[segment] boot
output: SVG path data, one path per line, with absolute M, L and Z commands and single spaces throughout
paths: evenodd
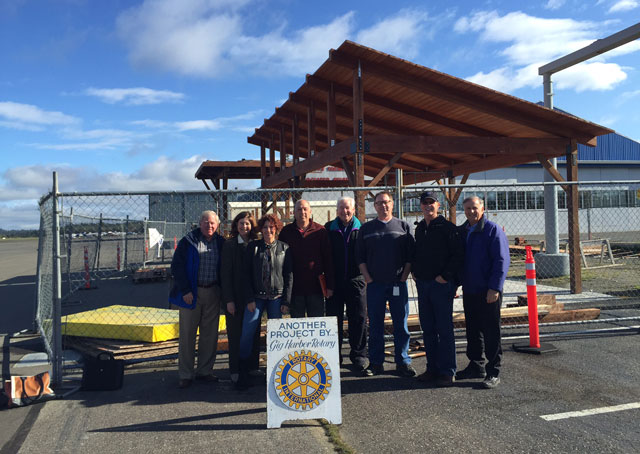
M 239 359 L 239 376 L 237 381 L 235 384 L 235 388 L 240 391 L 248 389 L 251 386 L 249 374 L 249 359 Z

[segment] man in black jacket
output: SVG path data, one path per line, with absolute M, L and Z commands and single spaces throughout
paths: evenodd
M 366 343 L 366 284 L 358 266 L 355 255 L 356 240 L 361 226 L 360 222 L 355 216 L 355 202 L 353 198 L 347 197 L 341 197 L 337 204 L 337 217 L 332 221 L 325 224 L 325 228 L 329 233 L 329 239 L 331 244 L 334 270 L 334 294 L 326 301 L 326 316 L 337 316 L 340 351 L 343 342 L 343 325 L 345 305 L 346 304 L 348 323 L 348 335 L 350 347 L 350 359 L 354 369 L 359 372 L 365 369 L 367 364 Z M 340 362 L 342 365 L 342 356 L 340 352 Z
M 456 364 L 455 342 L 452 316 L 454 296 L 464 259 L 464 252 L 456 226 L 437 213 L 440 206 L 436 193 L 427 191 L 421 194 L 420 201 L 424 218 L 417 226 L 415 232 L 415 250 L 412 267 L 418 293 L 420 323 L 422 328 L 427 359 L 427 370 L 417 378 L 425 382 L 433 382 L 439 386 L 451 386 L 455 382 Z

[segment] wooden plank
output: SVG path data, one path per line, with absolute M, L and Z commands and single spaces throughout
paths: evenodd
M 388 173 L 396 162 L 402 157 L 403 153 L 400 152 L 395 154 L 373 179 L 366 185 L 370 187 L 374 186 Z
M 568 225 L 569 261 L 570 275 L 570 289 L 572 294 L 577 294 L 582 293 L 581 260 L 579 217 L 579 197 L 577 185 L 569 185 L 567 191 L 567 195 L 566 199 L 567 203 Z M 578 163 L 577 142 L 573 139 L 566 155 L 566 169 L 568 182 L 578 182 Z

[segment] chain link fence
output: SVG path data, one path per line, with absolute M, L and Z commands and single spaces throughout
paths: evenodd
M 61 286 L 61 331 L 66 345 L 90 353 L 105 349 L 131 361 L 172 356 L 177 352 L 177 312 L 168 307 L 167 297 L 171 278 L 169 267 L 177 241 L 198 224 L 200 213 L 208 208 L 217 211 L 221 221 L 219 232 L 228 236 L 232 219 L 241 211 L 251 211 L 258 218 L 265 213 L 275 213 L 286 223 L 292 222 L 295 201 L 303 197 L 310 203 L 313 219 L 321 225 L 335 218 L 337 199 L 343 196 L 355 197 L 353 188 L 196 192 L 110 193 L 60 193 L 58 198 Z M 568 274 L 538 279 L 540 326 L 603 321 L 600 310 L 605 303 L 627 310 L 637 308 L 640 297 L 640 182 L 579 184 L 580 203 L 579 212 L 583 294 L 570 294 Z M 442 191 L 441 212 L 459 225 L 465 221 L 462 200 L 474 194 L 485 200 L 486 216 L 503 228 L 510 243 L 511 265 L 504 291 L 503 326 L 521 328 L 527 325 L 525 265 L 525 246 L 530 245 L 535 253 L 545 250 L 544 185 L 501 184 L 490 186 L 414 186 L 365 189 L 365 218 L 374 219 L 373 194 L 384 189 L 394 194 L 396 215 L 406 220 L 413 227 L 421 218 L 419 194 L 426 189 Z M 54 352 L 52 322 L 54 296 L 53 249 L 55 217 L 54 197 L 42 198 L 38 274 L 38 304 L 37 321 L 50 353 Z M 552 185 L 558 192 L 558 224 L 560 253 L 568 252 L 566 198 L 560 185 Z M 410 330 L 419 333 L 417 294 L 414 282 L 409 280 Z M 454 305 L 454 322 L 460 330 L 464 325 L 462 298 L 456 297 Z M 449 203 L 453 195 L 458 195 L 455 210 Z M 226 349 L 225 339 L 222 335 L 219 349 Z M 537 266 L 538 276 L 545 276 L 545 270 Z M 626 313 L 606 316 L 630 316 Z

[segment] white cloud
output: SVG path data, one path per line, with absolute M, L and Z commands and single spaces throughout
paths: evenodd
M 261 110 L 256 110 L 228 117 L 220 117 L 213 119 L 206 119 L 172 122 L 159 121 L 150 119 L 138 120 L 131 122 L 131 124 L 143 126 L 152 129 L 163 129 L 169 132 L 176 131 L 180 132 L 189 131 L 215 131 L 224 128 L 235 130 L 240 130 L 244 132 L 248 127 L 244 125 L 237 124 L 248 121 L 253 121 L 256 117 L 264 112 Z M 253 131 L 253 127 L 249 130 Z
M 267 74 L 301 75 L 312 71 L 328 57 L 328 48 L 337 46 L 350 37 L 353 26 L 354 12 L 349 12 L 327 24 L 295 31 L 289 39 L 283 35 L 283 30 L 279 29 L 259 37 L 239 36 L 229 51 L 229 55 L 237 65 L 244 64 L 255 65 L 254 70 Z
M 544 7 L 544 8 L 553 10 L 558 9 L 564 5 L 566 0 L 548 0 Z
M 56 111 L 47 111 L 33 105 L 18 103 L 8 101 L 6 102 L 0 102 L 0 117 L 5 119 L 0 121 L 0 125 L 16 129 L 39 130 L 44 126 L 50 126 L 71 125 L 79 123 L 79 119 Z
M 621 0 L 613 4 L 608 11 L 608 13 L 615 13 L 628 11 L 632 10 L 636 8 L 640 5 L 638 1 L 634 0 Z
M 418 53 L 419 47 L 428 17 L 427 13 L 423 11 L 406 9 L 401 11 L 394 16 L 388 18 L 381 21 L 369 28 L 358 32 L 356 40 L 361 44 L 398 56 L 402 56 L 406 58 L 414 58 Z
M 530 16 L 521 12 L 514 12 L 501 16 L 496 11 L 485 11 L 458 19 L 454 26 L 454 30 L 460 33 L 472 31 L 479 33 L 481 41 L 508 45 L 497 52 L 505 58 L 506 64 L 487 73 L 481 72 L 467 78 L 471 81 L 503 91 L 510 92 L 526 86 L 530 87 L 541 86 L 541 79 L 538 73 L 538 67 L 583 47 L 594 41 L 595 37 L 602 34 L 602 24 L 570 19 L 547 19 Z M 613 88 L 627 77 L 625 69 L 616 63 L 607 63 L 607 60 L 615 56 L 640 50 L 640 43 L 630 43 L 613 52 L 601 55 L 589 61 L 554 74 L 555 87 L 559 89 L 572 89 L 578 92 L 589 90 L 609 90 Z
M 38 149 L 64 151 L 107 150 L 112 150 L 126 148 L 128 149 L 134 146 L 139 146 L 139 142 L 149 137 L 149 133 L 142 133 L 118 129 L 102 129 L 84 130 L 72 128 L 65 128 L 60 131 L 60 137 L 65 140 L 55 143 L 32 143 L 28 145 Z
M 189 121 L 179 122 L 175 123 L 175 124 L 179 131 L 205 130 L 219 130 L 222 126 L 220 122 L 215 120 L 195 120 L 193 121 Z
M 129 50 L 129 59 L 136 66 L 149 66 L 185 75 L 200 77 L 218 77 L 241 71 L 248 71 L 271 75 L 299 76 L 312 71 L 327 58 L 327 48 L 339 46 L 345 39 L 354 39 L 381 50 L 407 57 L 416 56 L 421 36 L 427 32 L 425 24 L 427 14 L 419 10 L 403 10 L 357 33 L 354 12 L 348 12 L 326 23 L 293 30 L 282 20 L 274 27 L 267 26 L 261 33 L 252 33 L 246 30 L 252 0 L 233 1 L 195 0 L 146 0 L 139 6 L 131 8 L 117 18 L 117 33 Z
M 184 101 L 185 94 L 164 90 L 156 90 L 144 87 L 126 88 L 96 88 L 92 87 L 85 90 L 85 94 L 97 97 L 104 102 L 109 104 L 122 103 L 130 105 L 145 105 L 165 103 L 174 103 Z
M 102 172 L 91 166 L 73 166 L 66 164 L 56 164 L 21 166 L 9 169 L 0 175 L 0 227 L 5 229 L 38 228 L 39 216 L 37 201 L 41 196 L 51 192 L 52 172 L 56 171 L 58 175 L 59 189 L 62 193 L 75 192 L 102 191 L 115 192 L 142 191 L 206 190 L 201 182 L 195 179 L 195 172 L 206 157 L 195 155 L 183 160 L 162 156 L 130 173 L 118 172 Z M 88 203 L 82 206 L 89 213 L 73 212 L 79 214 L 90 214 L 92 206 Z

